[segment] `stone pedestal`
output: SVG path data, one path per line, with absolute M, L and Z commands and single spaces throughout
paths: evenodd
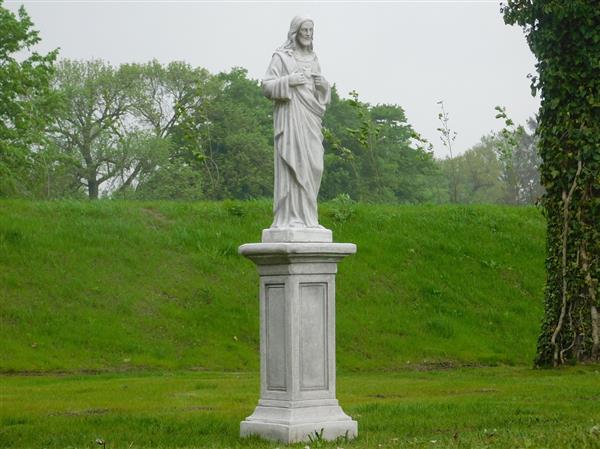
M 269 228 L 262 231 L 262 243 L 286 242 L 290 243 L 307 242 L 332 243 L 332 231 L 328 229 L 322 228 Z
M 324 439 L 331 440 L 341 437 L 354 438 L 357 434 L 357 423 L 344 413 L 336 400 L 335 387 L 335 277 L 338 261 L 356 252 L 356 245 L 346 243 L 292 243 L 274 242 L 241 245 L 239 253 L 250 259 L 257 265 L 260 276 L 260 370 L 261 385 L 260 399 L 254 413 L 241 422 L 240 431 L 242 437 L 255 434 L 267 439 L 290 443 L 308 440 L 318 434 Z

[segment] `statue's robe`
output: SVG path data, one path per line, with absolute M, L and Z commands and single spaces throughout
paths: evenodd
M 271 228 L 289 228 L 318 227 L 317 198 L 323 171 L 323 140 L 321 120 L 330 99 L 330 86 L 326 83 L 318 89 L 311 78 L 307 84 L 291 87 L 289 83 L 290 74 L 302 72 L 303 67 L 310 66 L 311 73 L 320 74 L 321 70 L 316 56 L 310 61 L 297 62 L 291 50 L 276 51 L 262 82 L 263 93 L 270 99 L 274 100 L 274 164 L 275 168 L 274 185 L 274 221 Z

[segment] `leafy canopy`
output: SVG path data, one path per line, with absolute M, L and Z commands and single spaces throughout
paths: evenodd
M 50 89 L 50 83 L 53 72 L 53 64 L 57 55 L 57 50 L 44 55 L 32 50 L 40 41 L 39 33 L 33 29 L 33 23 L 23 7 L 20 8 L 17 15 L 2 6 L 4 1 L 0 0 L 0 197 L 17 192 L 26 193 L 27 188 L 26 181 L 30 174 L 35 157 L 33 146 L 43 140 L 43 131 L 50 120 L 56 103 L 55 98 Z

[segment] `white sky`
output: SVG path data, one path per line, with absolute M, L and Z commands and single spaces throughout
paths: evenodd
M 56 0 L 5 1 L 4 5 L 14 11 L 23 3 L 42 37 L 41 50 L 46 51 L 60 46 L 60 57 L 79 59 L 101 58 L 115 64 L 127 62 L 145 62 L 155 58 L 164 63 L 177 60 L 204 67 L 213 73 L 239 66 L 247 68 L 252 78 L 261 78 L 270 60 L 272 51 L 284 42 L 291 18 L 298 14 L 307 14 L 315 20 L 315 50 L 319 57 L 324 76 L 337 86 L 343 98 L 353 89 L 358 91 L 362 100 L 372 103 L 393 103 L 402 106 L 415 129 L 433 143 L 438 157 L 447 155 L 437 132 L 439 106 L 436 101 L 444 100 L 452 129 L 458 133 L 454 152 L 462 152 L 476 143 L 482 135 L 502 127 L 495 117 L 494 105 L 503 105 L 518 124 L 537 113 L 540 99 L 531 97 L 527 74 L 534 72 L 535 60 L 528 48 L 521 29 L 504 25 L 497 1 L 419 1 L 323 2 L 175 1 Z

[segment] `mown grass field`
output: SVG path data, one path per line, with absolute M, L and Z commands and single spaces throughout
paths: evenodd
M 271 224 L 269 202 L 178 203 L 174 202 L 44 202 L 0 201 L 0 448 L 99 448 L 98 438 L 109 448 L 274 448 L 282 445 L 238 437 L 239 421 L 252 412 L 258 398 L 258 278 L 253 264 L 236 254 L 239 244 L 258 241 L 261 229 Z M 586 366 L 544 371 L 530 369 L 542 312 L 544 221 L 538 209 L 492 206 L 392 206 L 325 204 L 321 208 L 321 222 L 334 230 L 335 241 L 357 243 L 358 254 L 341 262 L 337 282 L 337 340 L 338 396 L 345 411 L 360 421 L 357 441 L 313 442 L 310 448 L 600 448 L 600 366 Z
M 544 371 L 512 367 L 492 367 L 426 371 L 405 371 L 390 373 L 346 373 L 338 378 L 338 396 L 346 412 L 359 421 L 359 438 L 354 441 L 319 442 L 309 443 L 310 447 L 343 448 L 517 448 L 600 449 L 600 367 L 580 367 Z M 239 422 L 253 410 L 258 396 L 258 377 L 256 373 L 165 372 L 149 374 L 107 374 L 87 376 L 2 377 L 2 407 L 0 414 L 0 448 L 100 448 L 95 439 L 104 439 L 107 448 L 274 448 L 282 445 L 253 439 L 238 439 Z

